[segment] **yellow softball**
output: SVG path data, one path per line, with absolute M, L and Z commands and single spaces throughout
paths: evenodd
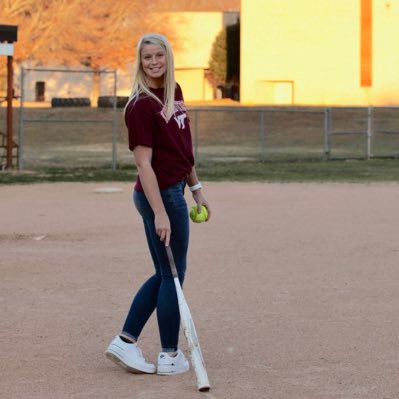
M 208 216 L 208 212 L 206 207 L 204 206 L 202 206 L 201 212 L 198 212 L 198 208 L 197 206 L 193 206 L 190 210 L 190 217 L 192 221 L 196 223 L 200 223 L 205 222 Z

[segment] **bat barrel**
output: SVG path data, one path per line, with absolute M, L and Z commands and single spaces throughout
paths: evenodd
M 209 382 L 196 332 L 189 308 L 186 302 L 178 277 L 176 267 L 170 246 L 165 246 L 171 270 L 174 280 L 181 319 L 188 345 L 188 348 L 191 356 L 192 364 L 194 368 L 197 379 L 197 387 L 200 392 L 207 392 L 210 388 Z

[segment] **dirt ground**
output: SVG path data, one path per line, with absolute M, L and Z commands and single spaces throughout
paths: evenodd
M 104 357 L 105 348 L 122 325 L 133 294 L 152 269 L 140 220 L 131 203 L 131 183 L 63 183 L 0 187 L 0 354 L 0 397 L 6 399 L 110 399 L 193 399 L 197 398 L 220 399 L 316 399 L 333 398 L 390 399 L 399 397 L 399 244 L 399 185 L 225 183 L 207 183 L 205 192 L 213 207 L 213 219 L 208 223 L 191 226 L 191 242 L 185 291 L 196 323 L 212 387 L 209 393 L 197 393 L 193 371 L 176 377 L 128 374 Z M 159 348 L 156 320 L 153 315 L 141 338 L 141 346 L 148 359 L 155 361 Z M 93 191 L 105 187 L 122 188 L 122 192 L 101 194 Z

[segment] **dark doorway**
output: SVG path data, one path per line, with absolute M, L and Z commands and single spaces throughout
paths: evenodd
M 37 102 L 41 102 L 45 101 L 45 82 L 41 81 L 37 81 L 36 84 L 35 88 L 36 96 L 36 100 Z
M 239 101 L 239 89 L 240 67 L 240 22 L 238 18 L 236 24 L 228 25 L 226 28 L 227 54 L 227 62 L 226 91 L 225 96 L 234 100 Z

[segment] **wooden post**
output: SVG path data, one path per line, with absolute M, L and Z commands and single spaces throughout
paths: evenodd
M 13 97 L 13 56 L 8 56 L 7 59 L 7 130 L 6 134 L 7 138 L 7 142 L 6 155 L 7 153 L 6 162 L 6 168 L 12 168 L 13 152 L 13 109 L 12 105 Z
M 13 158 L 13 149 L 14 145 L 13 138 L 13 93 L 13 60 L 14 48 L 13 43 L 17 41 L 17 37 L 18 27 L 13 25 L 0 25 L 0 55 L 7 55 L 7 114 L 6 121 L 7 119 L 6 142 L 6 168 L 12 168 Z

